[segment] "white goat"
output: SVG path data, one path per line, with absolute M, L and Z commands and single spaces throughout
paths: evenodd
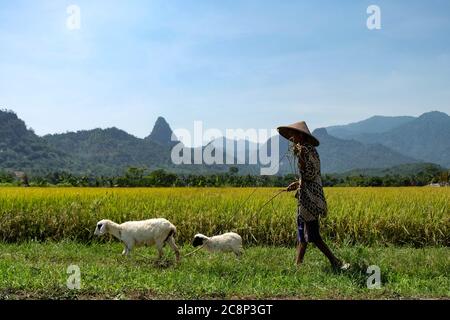
M 118 224 L 110 220 L 102 220 L 98 222 L 94 234 L 100 236 L 108 233 L 120 240 L 126 245 L 122 255 L 129 255 L 135 246 L 150 245 L 156 245 L 158 252 L 158 259 L 161 259 L 163 254 L 163 247 L 168 243 L 175 253 L 178 262 L 180 259 L 180 254 L 178 248 L 175 243 L 176 227 L 166 219 L 161 218 L 153 219 L 139 221 L 132 221 Z
M 194 236 L 193 245 L 194 247 L 203 246 L 207 251 L 212 252 L 234 252 L 238 258 L 243 253 L 242 244 L 242 240 L 241 236 L 234 232 L 231 232 L 211 237 L 208 237 L 202 234 L 197 234 Z

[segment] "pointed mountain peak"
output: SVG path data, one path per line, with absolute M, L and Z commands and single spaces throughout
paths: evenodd
M 173 132 L 168 123 L 163 117 L 158 117 L 157 121 L 156 121 L 152 131 L 151 133 L 146 139 L 150 140 L 157 143 L 161 145 L 171 145 L 175 142 L 171 140 Z
M 165 126 L 170 128 L 170 127 L 167 121 L 166 121 L 164 117 L 160 116 L 156 119 L 155 126 Z

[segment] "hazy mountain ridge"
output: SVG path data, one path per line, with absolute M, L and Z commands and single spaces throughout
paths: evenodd
M 318 150 L 321 161 L 321 169 L 322 173 L 339 173 L 359 168 L 384 168 L 407 163 L 417 163 L 419 161 L 411 157 L 407 157 L 380 144 L 366 144 L 353 140 L 340 139 L 329 134 L 325 128 L 320 128 L 313 131 L 313 135 L 319 139 L 320 143 Z M 292 173 L 296 171 L 297 162 L 288 151 L 289 145 L 288 141 L 282 137 L 279 142 L 280 170 L 282 174 Z M 270 150 L 270 143 L 267 148 Z
M 389 117 L 385 116 L 381 116 L 377 115 L 361 121 L 348 124 L 349 125 L 341 125 L 326 127 L 329 134 L 342 139 L 351 139 L 359 134 L 364 134 L 371 133 L 373 134 L 386 132 L 401 125 L 409 122 L 415 119 L 414 117 L 408 116 Z
M 407 163 L 416 163 L 418 160 L 403 155 L 380 144 L 366 144 L 353 140 L 346 140 L 337 138 L 328 134 L 327 129 L 317 129 L 312 133 L 320 140 L 320 145 L 318 151 L 321 158 L 322 173 L 340 172 L 347 171 L 358 168 L 385 168 Z
M 422 161 L 435 163 L 445 167 L 450 167 L 450 118 L 446 113 L 435 111 L 425 113 L 418 117 L 393 127 L 389 130 L 384 132 L 374 133 L 369 132 L 362 125 L 359 132 L 351 134 L 347 137 L 358 141 L 367 144 L 379 143 L 397 152 Z
M 111 175 L 123 173 L 129 166 L 146 167 L 150 169 L 163 168 L 174 172 L 193 173 L 212 173 L 228 171 L 230 165 L 174 165 L 170 158 L 172 146 L 177 142 L 172 141 L 172 129 L 163 117 L 158 118 L 149 136 L 142 139 L 116 128 L 86 130 L 48 135 L 41 137 L 26 127 L 25 122 L 18 118 L 15 113 L 8 111 L 0 111 L 0 169 L 38 172 L 67 170 L 76 173 L 102 175 Z M 450 118 L 447 114 L 439 112 L 428 112 L 419 117 L 386 117 L 376 116 L 360 122 L 347 125 L 316 129 L 313 133 L 322 142 L 318 149 L 321 158 L 323 173 L 342 172 L 358 169 L 370 169 L 383 168 L 426 161 L 450 167 Z M 296 164 L 291 156 L 287 157 L 289 144 L 285 139 L 279 139 L 280 174 L 294 173 Z M 226 151 L 226 138 L 219 138 L 201 148 L 215 146 L 217 152 Z M 259 165 L 233 165 L 238 167 L 241 173 L 259 174 Z M 261 146 L 247 141 L 245 150 L 247 160 L 249 152 L 255 153 Z M 350 140 L 334 136 L 330 132 L 350 133 Z M 375 126 L 384 119 L 388 119 L 386 124 L 382 124 L 378 130 Z M 270 154 L 270 141 L 272 136 L 266 143 Z M 235 141 L 235 151 L 239 144 Z

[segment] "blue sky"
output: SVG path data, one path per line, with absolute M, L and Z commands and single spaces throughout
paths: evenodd
M 0 107 L 12 109 L 39 134 L 116 126 L 140 137 L 148 135 L 157 117 L 164 116 L 173 128 L 192 128 L 194 120 L 203 120 L 206 128 L 270 128 L 300 120 L 306 120 L 311 128 L 358 121 L 373 115 L 418 115 L 431 109 L 450 113 L 450 1 L 294 1 L 286 0 L 256 1 L 168 0 L 134 1 L 78 0 L 66 1 L 22 0 L 12 1 L 0 0 Z M 70 31 L 66 26 L 66 7 L 76 3 L 81 9 L 81 30 Z M 366 26 L 367 8 L 371 3 L 381 7 L 382 30 L 368 30 Z

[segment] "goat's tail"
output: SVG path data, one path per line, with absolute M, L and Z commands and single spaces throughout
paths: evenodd
M 172 225 L 166 238 L 164 242 L 167 242 L 171 237 L 175 237 L 177 233 L 176 227 Z

